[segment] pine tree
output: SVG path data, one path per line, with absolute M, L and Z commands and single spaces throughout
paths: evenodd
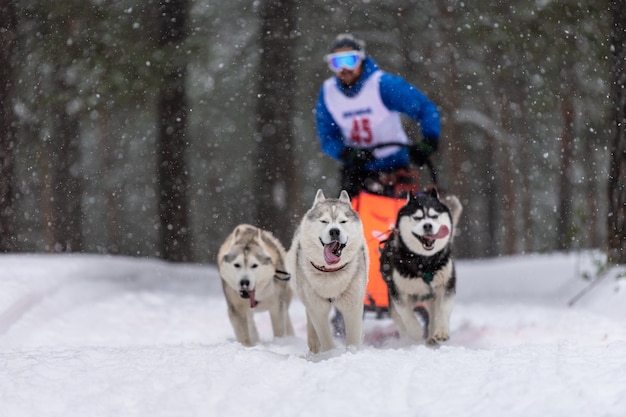
M 613 21 L 613 27 L 611 37 L 612 61 L 611 73 L 612 109 L 614 116 L 614 134 L 611 146 L 611 152 L 609 176 L 609 207 L 608 232 L 609 262 L 621 264 L 626 264 L 626 73 L 625 69 L 626 57 L 626 9 L 623 4 L 622 0 L 612 0 L 610 4 Z
M 16 46 L 17 28 L 17 20 L 14 0 L 0 0 L 0 252 L 15 251 L 17 243 L 15 233 L 14 197 L 13 184 L 15 157 L 15 128 L 16 122 L 13 111 L 13 102 L 15 91 L 15 83 L 13 57 Z

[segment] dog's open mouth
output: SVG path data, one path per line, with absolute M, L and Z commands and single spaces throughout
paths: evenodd
M 342 252 L 346 245 L 342 244 L 338 241 L 333 241 L 327 244 L 324 244 L 324 258 L 326 263 L 330 265 L 335 264 L 340 261 Z
M 246 299 L 250 299 L 250 308 L 255 308 L 258 303 L 255 299 L 255 290 L 247 290 L 243 289 L 241 290 L 240 291 L 240 297 Z
M 424 235 L 421 236 L 414 233 L 414 234 L 426 250 L 432 250 L 434 246 L 437 239 L 442 239 L 448 236 L 450 232 L 448 227 L 442 224 L 436 234 Z

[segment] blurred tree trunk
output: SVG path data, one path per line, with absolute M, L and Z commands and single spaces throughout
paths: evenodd
M 294 46 L 295 41 L 292 37 L 296 30 L 295 0 L 263 0 L 260 7 L 261 27 L 261 55 L 260 59 L 257 110 L 257 162 L 255 183 L 256 207 L 256 217 L 258 226 L 272 231 L 285 245 L 290 240 L 292 229 L 289 219 L 296 202 L 297 172 L 295 168 L 293 138 L 294 97 L 296 96 Z
M 563 127 L 561 137 L 561 144 L 559 164 L 559 180 L 557 216 L 556 222 L 557 226 L 557 235 L 556 250 L 566 250 L 571 248 L 572 241 L 573 209 L 572 205 L 573 201 L 573 192 L 570 172 L 574 156 L 573 154 L 574 144 L 574 105 L 572 97 L 566 92 L 562 92 L 561 107 Z
M 519 174 L 520 178 L 518 186 L 519 228 L 522 240 L 519 253 L 531 252 L 533 248 L 533 237 L 536 224 L 536 216 L 532 215 L 534 211 L 533 202 L 534 197 L 532 192 L 534 175 L 532 165 L 532 151 L 529 145 L 529 141 L 522 140 L 531 136 L 525 120 L 530 117 L 530 112 L 526 107 L 524 98 L 519 99 L 521 117 L 519 123 L 518 135 L 515 139 L 519 138 L 519 143 L 517 155 L 519 159 Z
M 106 247 L 107 253 L 114 254 L 119 254 L 122 246 L 122 220 L 123 215 L 120 209 L 123 203 L 121 186 L 110 179 L 115 178 L 115 155 L 116 155 L 114 138 L 110 128 L 110 115 L 106 112 L 102 112 L 98 119 L 98 125 L 99 143 L 101 144 L 100 153 L 102 156 L 102 173 L 107 180 L 103 192 L 106 203 L 106 215 L 105 219 L 106 223 L 107 239 Z
M 556 224 L 556 250 L 567 250 L 571 248 L 575 237 L 574 213 L 573 200 L 574 192 L 572 180 L 573 174 L 575 130 L 575 111 L 574 94 L 581 89 L 576 80 L 576 76 L 574 72 L 575 62 L 571 59 L 572 53 L 576 46 L 575 39 L 572 35 L 567 34 L 564 39 L 564 66 L 561 70 L 560 103 L 562 127 L 561 131 L 558 178 L 558 200 Z
M 604 246 L 604 242 L 601 238 L 601 232 L 603 229 L 600 215 L 599 217 L 600 208 L 598 198 L 588 198 L 583 203 L 584 217 L 585 221 L 581 232 L 587 236 L 580 236 L 586 242 L 585 247 L 596 248 L 600 248 Z M 587 180 L 584 185 L 586 195 L 591 196 L 598 194 L 601 182 L 604 177 L 599 175 L 596 157 L 595 143 L 592 139 L 587 137 L 582 142 L 581 162 L 584 170 L 584 176 Z
M 15 3 L 11 0 L 0 0 L 0 252 L 11 252 L 17 249 L 15 218 L 16 214 L 14 209 L 15 201 L 15 196 L 13 187 L 15 159 L 15 130 L 16 120 L 13 110 L 15 93 L 16 79 L 14 68 L 14 54 L 16 50 L 17 34 L 17 21 Z
M 484 186 L 484 196 L 486 207 L 486 211 L 487 241 L 484 248 L 486 256 L 497 256 L 499 252 L 497 237 L 497 231 L 499 223 L 500 193 L 498 186 L 498 182 L 500 174 L 497 170 L 495 151 L 495 140 L 487 136 L 484 149 L 485 154 L 485 158 L 482 162 L 485 164 L 484 169 L 480 172 Z
M 44 150 L 49 158 L 48 175 L 46 183 L 51 201 L 44 203 L 50 211 L 46 212 L 46 227 L 50 230 L 46 234 L 49 238 L 46 244 L 48 250 L 54 252 L 79 252 L 83 250 L 83 234 L 82 223 L 83 219 L 82 200 L 83 195 L 80 144 L 80 119 L 82 107 L 76 99 L 79 95 L 78 86 L 80 79 L 77 75 L 71 47 L 62 52 L 58 50 L 52 52 L 51 91 L 52 104 L 50 106 L 51 119 L 50 134 L 44 145 Z M 84 28 L 82 19 L 69 12 L 65 17 L 50 22 L 50 31 L 61 38 L 77 39 Z
M 501 200 L 502 210 L 502 222 L 504 234 L 503 237 L 502 247 L 499 253 L 503 253 L 507 255 L 518 253 L 517 247 L 518 239 L 517 217 L 520 213 L 516 209 L 518 206 L 518 198 L 516 176 L 514 175 L 515 163 L 512 156 L 515 151 L 510 145 L 503 140 L 498 151 L 500 158 L 496 165 L 500 171 L 499 177 L 502 190 Z
M 498 178 L 501 191 L 500 202 L 502 208 L 501 218 L 502 216 L 501 248 L 499 252 L 508 255 L 518 253 L 518 243 L 521 234 L 518 228 L 517 220 L 521 213 L 519 209 L 521 197 L 519 191 L 521 187 L 519 176 L 515 176 L 517 148 L 515 140 L 516 136 L 514 108 L 516 104 L 517 82 L 509 82 L 508 88 L 500 90 L 500 108 L 498 112 L 501 118 L 502 132 L 501 137 L 489 138 L 495 142 L 497 147 L 496 152 L 495 169 L 500 173 L 494 177 Z
M 158 157 L 160 240 L 160 256 L 167 260 L 183 262 L 191 260 L 191 242 L 188 209 L 188 172 L 186 162 L 187 136 L 187 103 L 185 91 L 186 67 L 186 58 L 182 47 L 187 35 L 187 24 L 188 0 L 164 0 L 159 3 L 160 31 L 159 45 L 163 54 L 163 68 L 158 113 L 159 118 Z
M 75 96 L 73 81 L 66 66 L 58 64 L 53 73 L 57 98 L 54 103 L 53 114 L 52 135 L 46 143 L 46 151 L 49 155 L 50 167 L 48 183 L 51 193 L 51 211 L 46 226 L 51 229 L 49 235 L 51 239 L 47 244 L 49 250 L 55 252 L 79 252 L 83 249 L 82 226 L 82 198 L 83 194 L 82 190 L 80 166 L 80 140 L 79 115 L 70 104 L 71 99 Z
M 608 230 L 608 260 L 613 263 L 626 264 L 626 67 L 626 10 L 622 0 L 611 0 L 610 4 L 613 23 L 611 38 L 612 59 L 611 72 L 611 100 L 615 130 L 610 149 L 611 153 L 610 158 L 608 191 L 609 197 Z

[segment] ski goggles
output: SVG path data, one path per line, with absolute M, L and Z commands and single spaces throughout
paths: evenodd
M 354 70 L 360 64 L 364 57 L 364 53 L 361 51 L 348 51 L 344 52 L 339 52 L 327 55 L 325 58 L 331 71 L 336 72 L 340 71 L 343 67 L 349 70 Z

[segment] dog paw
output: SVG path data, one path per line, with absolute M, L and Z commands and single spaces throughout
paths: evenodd
M 445 342 L 445 341 L 449 340 L 449 335 L 447 332 L 441 331 L 437 331 L 439 332 L 435 332 L 433 336 L 428 339 L 436 342 L 437 343 Z
M 428 338 L 425 343 L 427 347 L 434 349 L 435 349 L 439 348 L 440 345 L 438 341 L 433 338 Z

